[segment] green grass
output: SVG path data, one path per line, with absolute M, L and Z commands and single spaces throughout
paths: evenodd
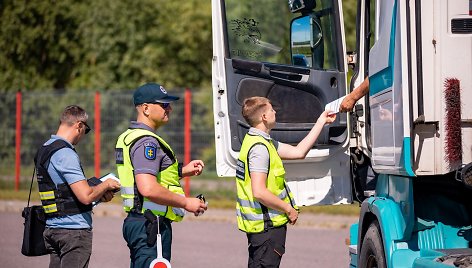
M 29 191 L 25 190 L 21 190 L 17 191 L 13 190 L 0 189 L 0 199 L 3 200 L 22 200 L 27 201 L 28 197 Z M 39 201 L 39 195 L 37 191 L 38 190 L 33 190 L 31 196 L 31 200 L 35 201 Z
M 358 203 L 352 203 L 354 204 L 342 205 L 338 205 L 332 206 L 328 205 L 322 206 L 317 206 L 301 207 L 300 209 L 301 213 L 325 214 L 336 215 L 354 216 L 358 216 L 360 212 L 360 208 Z
M 19 190 L 15 192 L 15 182 L 11 181 L 0 180 L 0 200 L 28 200 L 29 190 L 31 181 L 21 181 L 19 185 Z M 34 180 L 31 195 L 31 200 L 39 201 L 39 194 L 37 188 L 37 184 Z

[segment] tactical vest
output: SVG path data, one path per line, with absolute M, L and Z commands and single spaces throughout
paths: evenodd
M 39 192 L 41 201 L 47 218 L 59 217 L 61 216 L 78 214 L 91 211 L 92 209 L 92 205 L 84 205 L 79 201 L 67 183 L 63 183 L 56 186 L 48 172 L 48 168 L 50 161 L 50 159 L 55 152 L 63 148 L 70 148 L 75 151 L 75 149 L 69 145 L 66 141 L 59 139 L 48 145 L 43 145 L 38 151 L 34 159 L 36 169 Z
M 298 210 L 292 194 L 285 181 L 285 172 L 282 161 L 273 143 L 258 135 L 254 135 L 246 134 L 241 147 L 239 158 L 237 164 L 236 176 L 237 196 L 236 210 L 239 229 L 247 233 L 260 233 L 270 228 L 285 225 L 289 220 L 288 216 L 283 212 L 271 209 L 256 200 L 253 195 L 250 176 L 248 155 L 251 148 L 258 144 L 262 144 L 268 149 L 270 161 L 266 186 L 269 191 L 282 200 Z
M 161 138 L 153 132 L 143 129 L 129 129 L 120 135 L 117 141 L 115 152 L 117 169 L 121 185 L 121 195 L 123 199 L 123 207 L 126 212 L 144 213 L 145 210 L 150 209 L 156 215 L 163 216 L 172 221 L 182 221 L 186 211 L 182 208 L 176 208 L 155 203 L 144 197 L 138 191 L 134 175 L 134 168 L 131 162 L 130 153 L 131 147 L 140 139 L 146 136 L 155 137 L 158 141 L 161 148 L 171 159 L 174 163 L 165 169 L 158 172 L 156 176 L 157 182 L 170 191 L 177 194 L 184 196 L 184 192 L 180 184 L 178 172 L 178 162 L 170 146 Z

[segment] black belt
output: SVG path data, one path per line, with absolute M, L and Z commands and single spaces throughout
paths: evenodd
M 132 218 L 132 220 L 136 220 L 141 221 L 139 220 L 146 221 L 146 219 L 142 213 L 133 212 L 129 212 L 127 218 Z M 162 216 L 159 216 L 155 215 L 161 219 L 158 220 L 171 223 L 172 221 L 167 218 L 166 218 Z

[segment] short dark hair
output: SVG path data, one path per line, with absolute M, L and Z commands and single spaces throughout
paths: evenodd
M 75 105 L 70 105 L 66 107 L 65 108 L 62 113 L 60 119 L 60 123 L 62 124 L 66 124 L 71 125 L 77 122 L 78 121 L 82 121 L 86 122 L 88 118 L 88 115 L 84 109 L 79 106 Z
M 268 104 L 272 104 L 270 100 L 264 97 L 260 97 L 256 96 L 256 97 L 245 98 L 242 109 L 242 115 L 248 124 L 252 127 L 256 126 L 256 125 L 261 122 L 259 120 L 261 115 L 264 110 L 264 109 Z

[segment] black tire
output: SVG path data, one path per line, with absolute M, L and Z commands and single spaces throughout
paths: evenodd
M 369 227 L 363 239 L 362 244 L 361 251 L 359 257 L 359 268 L 386 268 L 386 264 L 383 245 L 379 225 L 375 220 Z

